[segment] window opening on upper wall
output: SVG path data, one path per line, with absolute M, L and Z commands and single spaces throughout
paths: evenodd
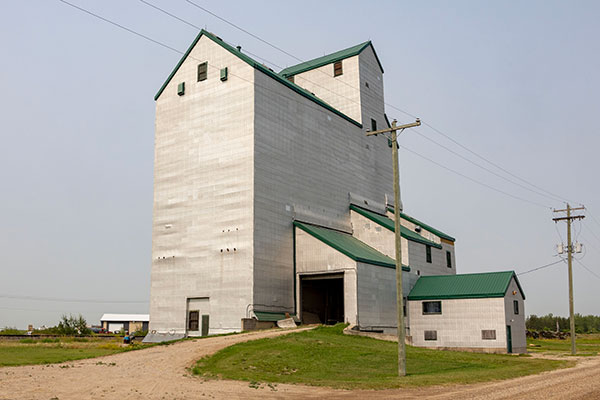
M 343 74 L 342 61 L 339 61 L 334 63 L 334 78 Z
M 207 70 L 208 64 L 209 63 L 205 62 L 198 65 L 197 76 L 197 80 L 198 82 L 203 81 L 207 79 Z

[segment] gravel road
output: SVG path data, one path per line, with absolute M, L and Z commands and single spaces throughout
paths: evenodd
M 250 388 L 248 382 L 205 380 L 191 375 L 188 369 L 197 359 L 239 342 L 261 338 L 272 337 L 307 328 L 285 331 L 266 331 L 180 342 L 169 346 L 160 346 L 98 358 L 42 366 L 0 367 L 0 399 L 20 400 L 25 399 L 59 400 L 76 399 L 207 399 L 268 399 L 272 398 L 341 399 L 351 398 L 370 399 L 499 399 L 600 399 L 600 357 L 582 358 L 574 368 L 555 371 L 499 382 L 468 385 L 373 391 L 348 391 L 317 387 L 278 384 L 273 387 L 262 385 L 258 388 Z

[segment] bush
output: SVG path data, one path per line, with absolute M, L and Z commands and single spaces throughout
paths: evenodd
M 0 335 L 16 335 L 25 334 L 26 331 L 20 330 L 14 327 L 6 327 L 1 330 L 0 331 Z
M 65 315 L 62 316 L 57 328 L 58 333 L 64 335 L 87 335 L 91 334 L 91 330 L 87 326 L 87 322 L 80 313 L 77 318 L 72 315 L 67 316 Z
M 556 327 L 558 322 L 559 331 L 566 331 L 570 330 L 570 322 L 568 317 L 555 316 L 551 313 L 544 316 L 531 315 L 527 318 L 526 323 L 527 329 L 538 331 L 556 331 Z M 575 329 L 577 333 L 595 333 L 600 332 L 600 316 L 575 314 Z

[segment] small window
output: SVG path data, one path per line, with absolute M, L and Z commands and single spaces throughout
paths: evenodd
M 177 89 L 177 93 L 180 97 L 181 96 L 185 94 L 185 82 L 182 82 L 178 84 Z
M 377 129 L 377 121 L 373 119 L 371 119 L 371 132 L 376 131 Z
M 432 263 L 432 262 L 431 245 L 426 245 L 426 262 L 428 263 Z
M 447 266 L 448 268 L 452 268 L 452 260 L 451 253 L 450 251 L 446 251 L 446 256 Z
M 342 61 L 339 61 L 334 63 L 334 78 L 343 74 L 342 63 Z
M 198 331 L 199 329 L 199 311 L 189 311 L 188 322 L 188 330 L 191 331 Z
M 228 69 L 229 68 L 225 67 L 220 70 L 220 80 L 222 81 L 226 81 L 228 78 Z
M 424 331 L 424 340 L 427 341 L 436 341 L 437 339 L 437 331 L 435 330 L 428 330 Z
M 407 314 L 407 299 L 405 296 L 403 299 L 403 314 L 406 318 Z
M 290 76 L 286 78 L 288 79 L 287 80 L 293 83 L 295 82 L 294 77 L 295 76 Z
M 482 340 L 496 340 L 496 330 L 483 330 L 481 331 L 482 335 Z
M 207 70 L 208 64 L 209 63 L 205 62 L 198 65 L 197 76 L 197 80 L 198 82 L 203 81 L 207 79 Z
M 425 301 L 422 303 L 423 311 L 423 315 L 434 314 L 442 314 L 442 310 L 441 301 Z
M 518 300 L 514 300 L 513 303 L 514 310 L 514 314 L 517 315 L 519 314 L 519 304 Z

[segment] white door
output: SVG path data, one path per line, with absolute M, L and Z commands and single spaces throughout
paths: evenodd
M 121 331 L 123 329 L 124 325 L 123 323 L 110 323 L 109 321 L 108 327 L 108 331 L 113 333 Z
M 208 296 L 203 298 L 188 298 L 187 303 L 187 313 L 186 330 L 189 336 L 202 336 L 203 334 L 202 330 L 203 316 L 210 315 L 210 305 Z M 205 327 L 204 335 L 208 334 L 208 327 Z M 205 321 L 209 317 L 204 317 Z

